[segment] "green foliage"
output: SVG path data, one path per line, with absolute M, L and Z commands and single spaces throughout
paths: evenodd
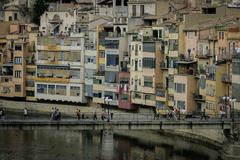
M 34 3 L 33 14 L 33 22 L 39 25 L 40 23 L 40 16 L 47 10 L 48 6 L 46 4 L 45 0 L 36 0 L 35 5 Z

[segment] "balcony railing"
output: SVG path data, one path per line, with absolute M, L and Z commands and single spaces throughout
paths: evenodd
M 168 68 L 168 67 L 167 63 L 160 63 L 160 69 L 165 70 L 169 69 Z
M 199 101 L 205 101 L 205 97 L 201 95 L 197 92 L 196 92 L 192 94 L 194 95 L 193 96 L 194 100 Z
M 65 78 L 59 78 L 45 77 L 37 77 L 33 79 L 38 82 L 55 83 L 69 83 L 70 80 Z
M 227 74 L 223 74 L 221 78 L 222 80 L 222 82 L 227 83 L 231 83 L 231 76 Z
M 209 80 L 215 80 L 216 78 L 215 73 L 207 73 L 206 79 L 207 78 Z
M 7 83 L 12 81 L 12 77 L 14 76 L 10 76 L 6 75 L 6 76 L 1 75 L 0 78 L 1 76 L 1 83 Z
M 203 59 L 207 59 L 211 57 L 213 55 L 209 52 L 211 51 L 206 51 L 206 53 L 203 53 L 203 50 L 198 50 L 196 57 L 196 58 Z

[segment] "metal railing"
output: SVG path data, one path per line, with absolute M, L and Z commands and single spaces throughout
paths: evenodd
M 201 122 L 203 121 L 211 123 L 213 122 L 226 121 L 232 122 L 234 121 L 239 122 L 240 120 L 240 113 L 236 112 L 233 112 L 229 114 L 217 114 L 213 113 L 211 114 L 205 113 L 205 117 L 203 116 L 203 112 L 196 112 L 189 114 L 181 114 L 183 113 L 178 114 L 174 112 L 170 112 L 173 114 L 167 114 L 169 113 L 164 114 L 144 113 L 118 113 L 111 111 L 109 111 L 109 113 L 106 109 L 104 112 L 98 112 L 96 113 L 97 117 L 97 119 L 94 118 L 94 112 L 81 112 L 79 121 L 106 121 L 109 117 L 110 121 L 121 122 L 128 122 L 137 121 L 141 122 L 168 121 L 179 121 L 186 122 L 190 121 L 195 122 Z M 32 111 L 28 111 L 28 115 L 26 116 L 23 115 L 23 112 L 13 113 L 5 112 L 4 116 L 0 116 L 0 121 L 20 121 L 24 120 L 29 121 L 46 121 L 51 120 L 52 113 L 39 113 Z M 74 121 L 78 120 L 76 113 L 65 115 L 67 114 L 61 114 L 61 121 Z

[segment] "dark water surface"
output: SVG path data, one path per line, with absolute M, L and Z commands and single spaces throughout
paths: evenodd
M 97 159 L 101 160 L 105 159 L 106 160 L 217 160 L 219 155 L 218 151 L 216 151 L 207 147 L 203 147 L 183 141 L 169 138 L 169 140 L 165 137 L 160 136 L 159 141 L 154 142 L 148 141 L 148 135 L 142 139 L 136 139 L 126 136 L 122 136 L 118 134 L 111 134 L 111 132 L 91 131 L 81 131 L 77 132 L 67 131 L 56 131 L 52 130 L 46 131 L 39 130 L 31 131 L 9 130 L 7 131 L 0 131 L 0 160 L 93 160 Z

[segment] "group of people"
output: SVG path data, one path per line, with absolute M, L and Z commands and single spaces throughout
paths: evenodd
M 168 110 L 167 114 L 166 115 L 167 119 L 171 120 L 170 119 L 180 120 L 180 117 L 181 113 L 179 108 L 175 108 L 174 110 Z M 160 114 L 158 110 L 154 109 L 154 119 L 159 119 L 160 118 Z
M 51 119 L 52 120 L 61 120 L 61 113 L 58 108 L 54 107 L 56 108 L 52 108 Z
M 108 119 L 106 120 L 110 119 L 109 120 L 111 119 L 109 118 L 113 119 L 113 114 L 111 111 L 110 116 L 110 117 L 108 115 L 105 109 L 103 109 L 101 115 L 101 120 L 103 120 Z M 85 114 L 80 111 L 82 110 L 78 109 L 76 111 L 76 116 L 78 120 L 87 118 L 89 117 L 85 117 Z M 96 110 L 92 113 L 92 116 L 93 120 L 97 120 L 98 118 L 98 114 Z

